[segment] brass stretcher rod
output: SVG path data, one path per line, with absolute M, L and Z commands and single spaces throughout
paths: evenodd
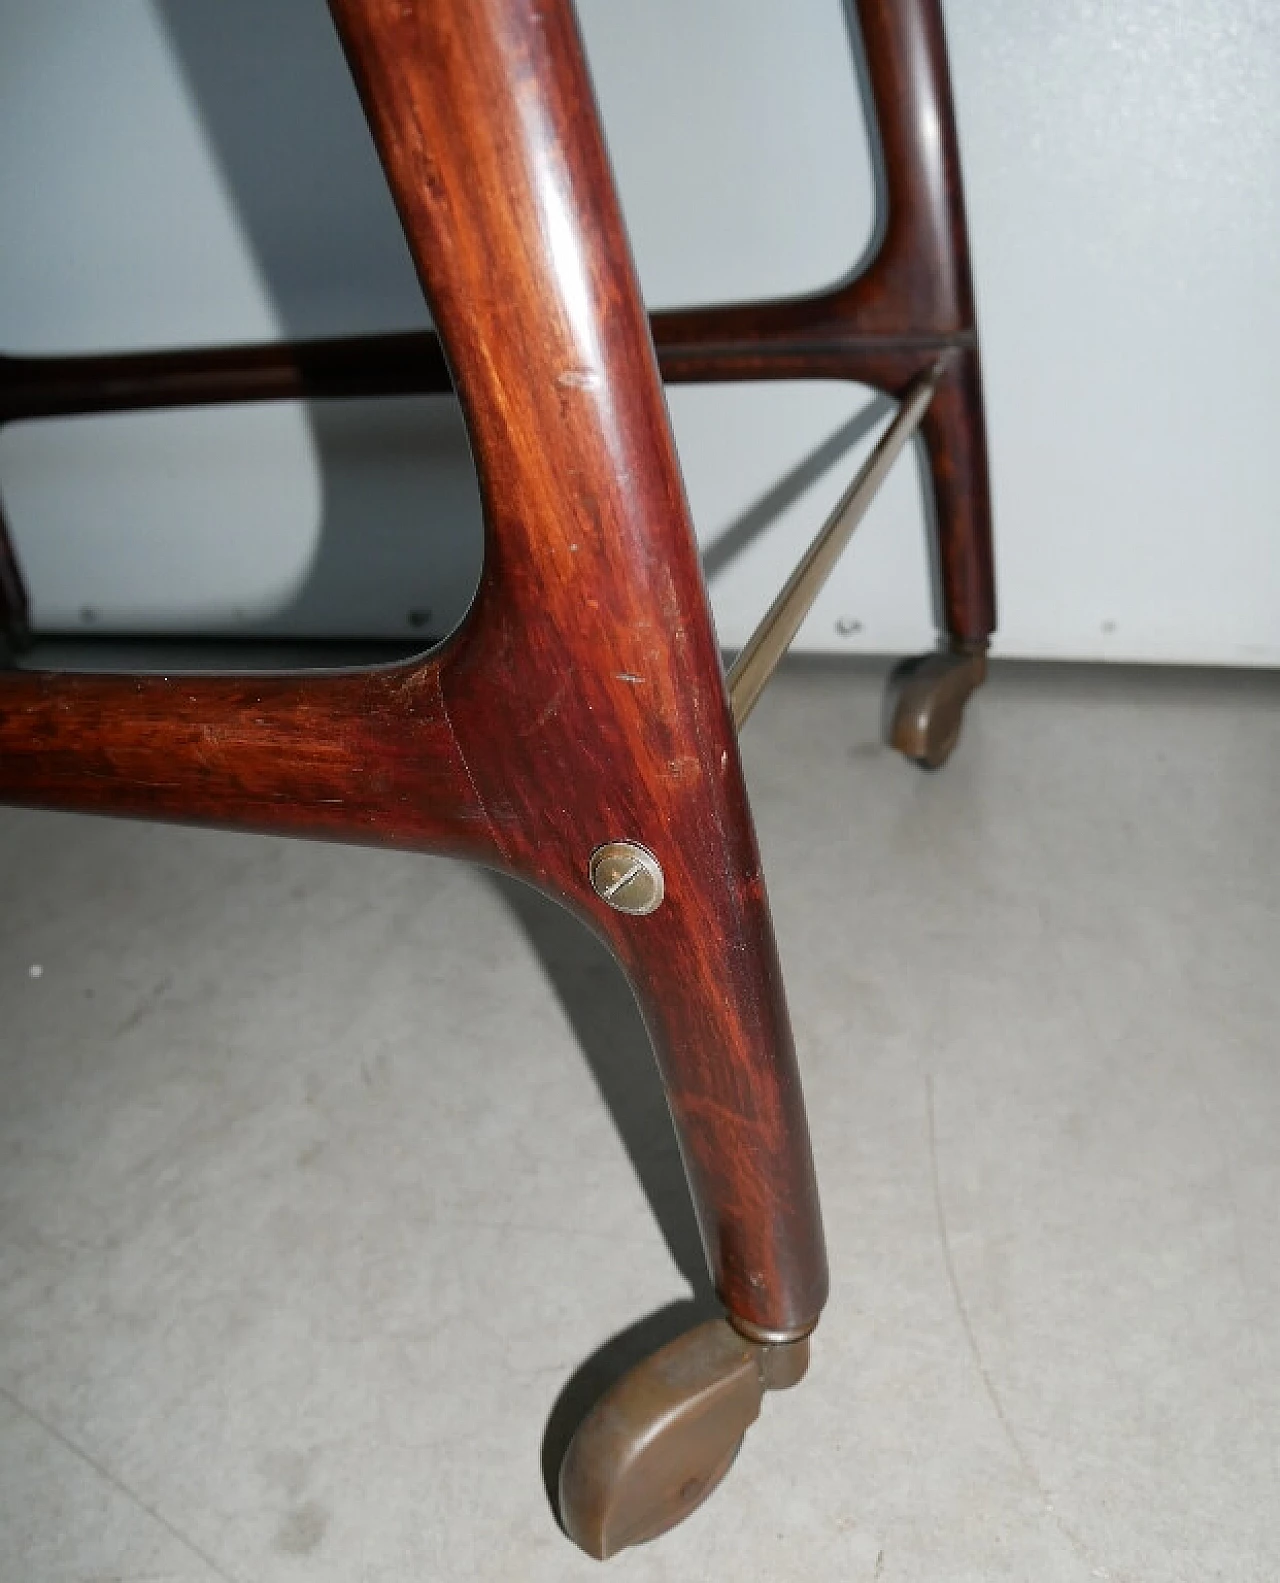
M 789 579 L 733 663 L 726 679 L 734 725 L 740 732 L 764 688 L 792 641 L 898 456 L 923 419 L 946 363 L 943 357 L 911 384 L 896 416 L 804 554 Z

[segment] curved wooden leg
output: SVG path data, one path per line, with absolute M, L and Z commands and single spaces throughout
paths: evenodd
M 806 298 L 657 314 L 653 330 L 670 380 L 838 378 L 868 383 L 899 399 L 915 377 L 946 353 L 948 366 L 922 426 L 932 485 L 934 550 L 939 576 L 941 651 L 900 666 L 891 683 L 888 736 L 910 758 L 933 769 L 945 761 L 958 738 L 965 702 L 985 676 L 984 658 L 996 621 L 991 508 L 978 344 L 959 153 L 940 0 L 856 0 L 887 186 L 887 215 L 879 250 L 862 273 L 830 292 Z
M 843 300 L 851 328 L 872 316 L 891 330 L 949 338 L 954 350 L 922 426 L 932 485 L 932 530 L 943 638 L 941 651 L 900 665 L 890 680 L 888 736 L 892 745 L 925 768 L 936 769 L 946 761 L 958 740 L 966 702 L 986 676 L 985 656 L 996 619 L 991 507 L 983 402 L 962 177 L 940 0 L 859 0 L 858 9 L 885 157 L 889 220 L 884 246 L 865 274 L 846 289 Z
M 826 1270 L 807 1129 L 762 877 L 718 655 L 655 362 L 569 0 L 331 0 L 470 428 L 487 515 L 487 569 L 467 628 L 440 664 L 439 698 L 502 864 L 557 895 L 601 932 L 628 971 L 654 1042 L 714 1279 L 730 1324 L 683 1338 L 624 1385 L 628 1432 L 609 1437 L 618 1402 L 606 1402 L 582 1427 L 566 1468 L 566 1525 L 597 1554 L 661 1531 L 715 1486 L 748 1419 L 752 1382 L 786 1374 L 773 1355 L 809 1335 L 826 1295 Z

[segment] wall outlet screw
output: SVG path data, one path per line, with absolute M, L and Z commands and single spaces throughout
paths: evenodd
M 664 897 L 664 875 L 657 858 L 643 846 L 628 840 L 604 844 L 593 852 L 590 861 L 590 879 L 596 893 L 613 908 L 632 915 L 646 915 L 656 910 Z

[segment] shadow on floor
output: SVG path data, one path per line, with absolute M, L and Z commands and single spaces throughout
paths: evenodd
M 543 1474 L 549 1501 L 559 1517 L 558 1475 L 567 1446 L 580 1421 L 611 1384 L 663 1344 L 720 1311 L 708 1273 L 682 1161 L 648 1035 L 629 984 L 607 947 L 568 911 L 526 885 L 496 874 L 492 881 L 527 936 L 570 1023 L 675 1264 L 692 1289 L 689 1298 L 663 1307 L 606 1341 L 569 1379 L 553 1406 L 544 1435 L 542 1453 Z

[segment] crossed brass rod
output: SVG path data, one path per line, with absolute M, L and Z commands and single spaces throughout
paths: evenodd
M 735 660 L 726 679 L 735 727 L 740 731 L 777 666 L 904 446 L 922 421 L 946 362 L 941 359 L 913 382 L 897 414 L 803 556 L 775 600 Z

